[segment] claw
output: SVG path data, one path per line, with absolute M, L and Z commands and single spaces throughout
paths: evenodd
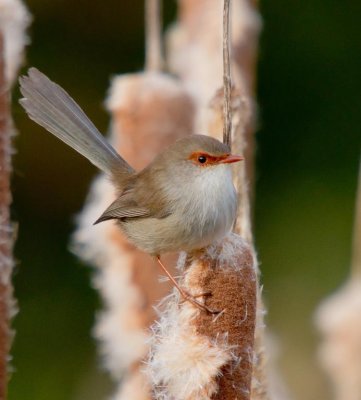
M 197 300 L 196 301 L 196 297 L 204 296 L 204 294 L 195 296 L 190 295 L 189 293 L 181 289 L 180 292 L 183 297 L 186 301 L 188 301 L 193 304 L 193 305 L 210 314 L 218 314 L 222 311 L 217 310 L 213 310 Z

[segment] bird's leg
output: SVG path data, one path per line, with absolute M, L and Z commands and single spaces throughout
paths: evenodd
M 157 256 L 157 262 L 176 288 L 177 288 L 180 293 L 185 300 L 188 301 L 197 307 L 211 314 L 219 314 L 219 311 L 213 310 L 208 307 L 202 303 L 198 301 L 195 297 L 198 297 L 207 295 L 211 295 L 211 293 L 207 292 L 197 296 L 193 296 L 180 287 L 175 279 L 163 264 L 161 261 L 159 256 Z

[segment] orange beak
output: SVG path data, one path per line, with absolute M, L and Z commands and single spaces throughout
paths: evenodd
M 226 157 L 220 160 L 219 163 L 231 163 L 238 162 L 244 160 L 244 157 L 242 156 L 230 154 Z

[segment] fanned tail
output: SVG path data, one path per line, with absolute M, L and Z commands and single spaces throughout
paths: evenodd
M 53 82 L 42 73 L 35 68 L 30 68 L 28 72 L 28 76 L 24 76 L 19 79 L 21 92 L 24 97 L 19 101 L 31 119 L 46 129 L 85 157 L 96 166 L 103 171 L 108 174 L 119 179 L 126 178 L 135 171 L 132 168 L 116 151 L 104 138 L 78 105 L 60 86 Z

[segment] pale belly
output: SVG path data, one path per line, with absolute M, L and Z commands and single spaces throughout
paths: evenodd
M 217 207 L 209 201 L 208 206 L 203 205 L 197 209 L 197 207 L 190 207 L 172 214 L 169 216 L 161 219 L 153 218 L 145 218 L 133 219 L 119 223 L 122 229 L 128 238 L 135 246 L 148 253 L 155 255 L 184 250 L 188 252 L 205 247 L 225 236 L 232 228 L 236 211 L 236 198 L 234 194 L 231 200 L 224 203 L 217 203 Z
M 206 170 L 188 183 L 185 190 L 184 179 L 178 184 L 174 182 L 164 189 L 165 194 L 169 200 L 170 207 L 173 211 L 166 218 L 137 218 L 120 221 L 120 225 L 125 234 L 135 246 L 148 253 L 156 255 L 177 251 L 190 251 L 202 248 L 224 237 L 232 228 L 236 214 L 237 196 L 232 182 L 231 169 L 224 165 L 210 170 Z

